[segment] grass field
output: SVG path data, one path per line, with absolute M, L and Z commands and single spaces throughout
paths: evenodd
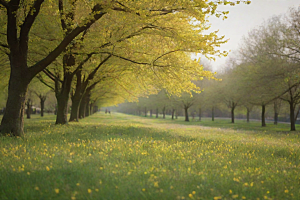
M 289 128 L 288 124 L 281 124 L 276 127 L 270 124 L 265 128 L 261 128 L 259 122 L 252 122 L 248 124 L 240 120 L 234 125 L 230 124 L 228 120 L 217 120 L 211 123 L 207 118 L 202 122 L 196 122 L 187 123 L 180 120 L 158 119 L 132 116 L 115 113 L 108 115 L 100 113 L 89 117 L 78 123 L 70 123 L 65 126 L 54 125 L 55 117 L 47 114 L 43 119 L 36 117 L 25 121 L 26 137 L 20 138 L 0 137 L 0 200 L 55 199 L 149 199 L 252 199 L 272 199 L 276 200 L 289 199 L 300 199 L 300 143 L 299 132 L 288 132 Z

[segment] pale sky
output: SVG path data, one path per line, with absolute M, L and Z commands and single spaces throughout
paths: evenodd
M 228 10 L 229 12 L 227 20 L 222 20 L 222 18 L 217 18 L 213 16 L 210 17 L 209 20 L 212 25 L 210 31 L 219 30 L 219 35 L 225 35 L 225 37 L 230 39 L 227 44 L 222 45 L 220 49 L 225 51 L 231 50 L 233 51 L 237 49 L 241 41 L 242 37 L 247 35 L 249 31 L 263 23 L 263 21 L 275 15 L 287 13 L 290 7 L 296 7 L 300 6 L 300 0 L 252 0 L 251 4 L 247 5 L 245 4 L 241 4 L 234 6 L 219 6 L 217 10 Z M 214 69 L 216 70 L 226 63 L 226 58 L 216 58 L 216 61 L 211 63 Z

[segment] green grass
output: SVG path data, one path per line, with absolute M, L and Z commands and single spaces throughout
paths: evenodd
M 175 199 L 300 199 L 300 140 L 298 132 L 282 132 L 270 126 L 259 130 L 251 123 L 254 128 L 243 128 L 243 123 L 238 122 L 236 128 L 227 122 L 222 122 L 215 121 L 216 128 L 208 127 L 210 122 L 193 122 L 189 123 L 165 119 L 152 119 L 121 114 L 106 115 L 101 113 L 89 117 L 78 123 L 70 123 L 65 126 L 54 126 L 54 116 L 48 115 L 42 119 L 38 117 L 25 121 L 25 128 L 26 134 L 24 138 L 0 137 L 0 200 L 44 199 Z
M 180 116 L 176 119 L 175 120 L 171 120 L 171 116 L 166 116 L 166 119 L 162 119 L 161 115 L 157 120 L 154 116 L 151 118 L 149 116 L 145 118 L 156 119 L 156 123 L 168 123 L 172 124 L 193 125 L 197 125 L 222 128 L 227 128 L 237 130 L 245 130 L 266 131 L 288 132 L 289 132 L 290 128 L 290 124 L 288 123 L 279 123 L 275 126 L 273 121 L 266 121 L 266 127 L 262 127 L 261 125 L 261 121 L 257 120 L 251 120 L 248 124 L 245 119 L 235 119 L 235 123 L 231 123 L 231 119 L 217 118 L 213 121 L 209 118 L 202 118 L 200 122 L 196 116 L 194 120 L 190 117 L 190 122 L 186 122 L 184 121 L 184 117 Z M 296 123 L 296 130 L 300 130 L 300 125 Z

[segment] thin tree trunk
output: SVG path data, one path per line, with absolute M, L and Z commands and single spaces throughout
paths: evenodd
M 277 125 L 278 123 L 278 113 L 276 111 L 274 114 L 274 125 Z
M 295 131 L 296 130 L 295 125 L 295 118 L 294 109 L 295 111 L 294 102 L 292 101 L 289 102 L 290 108 L 290 121 L 291 131 Z
M 147 108 L 145 107 L 144 113 L 145 111 L 145 117 L 147 117 Z
M 27 119 L 30 119 L 31 118 L 32 104 L 31 100 L 29 98 L 26 103 L 27 109 L 26 111 Z
M 265 127 L 266 126 L 265 117 L 265 106 L 263 103 L 262 108 L 262 120 L 261 118 L 262 122 L 262 127 Z
M 232 106 L 231 111 L 231 123 L 234 123 L 235 122 L 235 118 L 234 113 L 235 108 L 236 107 Z
M 151 108 L 150 111 L 150 116 L 152 119 L 153 112 Z
M 41 117 L 45 116 L 44 115 L 44 106 L 45 108 L 44 104 L 45 106 L 46 96 L 39 95 L 41 96 L 39 96 L 40 100 L 41 112 Z
M 165 115 L 166 109 L 164 106 L 162 112 L 163 110 L 163 119 L 165 119 Z
M 185 116 L 185 121 L 189 122 L 188 109 L 188 107 L 186 106 L 184 106 Z
M 84 96 L 83 95 L 82 100 L 80 103 L 79 112 L 79 118 L 81 119 L 85 118 L 85 111 L 86 105 L 85 107 L 86 101 L 86 97 Z
M 214 114 L 215 109 L 213 105 L 212 110 L 212 121 L 214 121 L 214 116 L 215 112 Z
M 156 118 L 158 118 L 158 108 L 156 108 Z
M 251 122 L 250 121 L 250 110 L 247 106 L 246 110 L 247 108 L 247 123 Z
M 172 109 L 172 120 L 174 120 L 175 109 Z

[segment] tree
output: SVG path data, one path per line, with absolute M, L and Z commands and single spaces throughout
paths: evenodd
M 121 14 L 124 17 L 131 16 L 138 17 L 143 20 L 150 18 L 162 23 L 167 21 L 173 23 L 172 18 L 178 15 L 176 26 L 180 27 L 181 25 L 188 26 L 193 35 L 196 31 L 200 32 L 206 28 L 205 23 L 206 15 L 211 14 L 221 15 L 216 12 L 217 2 L 189 1 L 161 1 L 157 2 L 147 1 L 110 1 L 112 2 L 94 0 L 86 4 L 85 1 L 75 0 L 69 1 L 68 7 L 70 10 L 75 9 L 79 9 L 80 17 L 76 18 L 79 22 L 71 26 L 67 27 L 67 31 L 61 41 L 53 48 L 47 54 L 44 58 L 33 64 L 28 63 L 28 51 L 31 45 L 30 34 L 33 27 L 38 17 L 44 17 L 39 13 L 46 13 L 50 10 L 54 12 L 43 19 L 58 17 L 54 13 L 59 13 L 65 20 L 73 19 L 67 15 L 73 12 L 66 12 L 61 8 L 63 1 L 54 2 L 50 1 L 40 0 L 27 1 L 13 0 L 8 1 L 4 0 L 0 0 L 0 5 L 2 6 L 1 13 L 6 13 L 6 19 L 4 19 L 6 26 L 6 43 L 1 44 L 1 48 L 8 49 L 10 65 L 10 77 L 8 91 L 8 98 L 6 106 L 6 110 L 1 123 L 1 133 L 19 136 L 23 135 L 23 125 L 24 105 L 28 85 L 32 79 L 54 61 L 61 53 L 65 52 L 64 57 L 66 66 L 73 66 L 73 55 L 66 53 L 66 48 L 72 48 L 70 44 L 77 36 L 92 26 L 97 21 L 107 15 Z M 186 38 L 183 45 L 178 45 L 173 51 L 187 51 L 205 54 L 225 54 L 213 48 L 224 42 L 213 33 L 206 35 L 197 35 L 200 43 L 196 42 L 190 33 L 181 38 Z M 202 23 L 199 25 L 192 25 L 189 20 L 194 18 Z M 172 52 L 166 52 L 160 55 L 168 55 Z M 223 4 L 235 4 L 227 1 Z M 182 40 L 176 44 L 181 44 Z M 92 9 L 89 5 L 93 5 Z M 70 22 L 66 20 L 66 24 Z M 178 36 L 183 36 L 179 33 Z M 88 8 L 90 11 L 86 12 Z M 194 29 L 190 29 L 193 26 Z

